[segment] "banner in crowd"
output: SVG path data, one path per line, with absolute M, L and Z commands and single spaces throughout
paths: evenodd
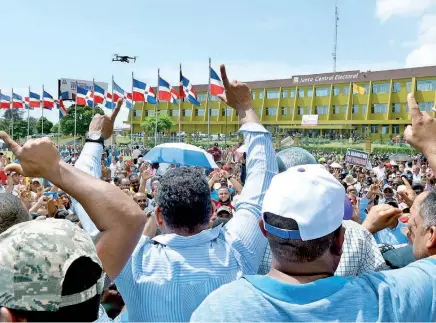
M 301 126 L 314 126 L 318 125 L 318 115 L 303 115 L 302 120 Z
M 364 167 L 366 168 L 368 164 L 369 158 L 369 153 L 366 152 L 353 149 L 347 149 L 345 157 L 345 163 L 358 166 Z
M 62 78 L 58 80 L 59 89 L 59 93 L 63 93 L 66 92 L 68 93 L 68 99 L 72 99 L 72 93 L 76 94 L 77 92 L 77 86 L 84 88 L 90 91 L 94 91 L 94 84 L 96 84 L 101 87 L 106 91 L 108 90 L 108 83 L 102 82 L 82 80 L 70 79 L 64 78 Z M 63 97 L 64 100 L 67 99 L 66 97 Z

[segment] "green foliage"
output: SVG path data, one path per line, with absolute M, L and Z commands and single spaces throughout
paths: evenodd
M 59 124 L 57 123 L 58 124 L 54 124 L 51 129 L 51 133 L 58 133 L 59 131 Z
M 37 133 L 42 133 L 47 134 L 51 132 L 51 128 L 53 127 L 53 123 L 46 118 L 45 117 L 41 117 L 37 122 L 36 125 L 36 129 Z
M 415 149 L 411 147 L 392 146 L 390 147 L 373 147 L 372 150 L 372 154 L 380 155 L 384 155 L 398 153 L 403 153 L 412 155 L 418 153 Z M 343 148 L 338 147 L 334 147 L 316 146 L 312 145 L 310 146 L 299 146 L 304 149 L 305 149 L 310 152 L 318 150 L 321 151 L 326 152 L 345 153 L 348 147 L 344 146 Z M 350 147 L 350 148 L 355 149 L 357 148 Z
M 7 122 L 12 121 L 12 116 L 14 121 L 23 120 L 23 117 L 24 113 L 23 109 L 7 109 L 4 113 L 3 117 Z
M 63 135 L 74 135 L 75 113 L 77 111 L 77 128 L 76 130 L 77 136 L 85 136 L 88 131 L 89 125 L 94 115 L 98 113 L 100 114 L 104 114 L 104 112 L 98 105 L 94 108 L 87 106 L 77 106 L 77 109 L 75 105 L 71 105 L 67 110 L 68 114 L 60 120 L 61 127 L 61 131 Z
M 158 133 L 164 132 L 165 130 L 169 131 L 173 125 L 174 127 L 174 123 L 170 116 L 164 114 L 160 114 L 158 117 L 157 130 Z M 155 132 L 156 123 L 156 119 L 155 116 L 149 116 L 143 121 L 142 125 L 147 133 L 152 134 Z
M 38 120 L 33 117 L 29 117 L 29 134 L 28 129 L 27 115 L 24 110 L 20 109 L 13 109 L 11 110 L 6 110 L 3 115 L 3 119 L 0 122 L 0 130 L 8 132 L 11 137 L 13 132 L 13 138 L 17 140 L 17 139 L 24 138 L 28 135 L 32 135 L 36 133 L 35 127 Z M 11 119 L 13 115 L 13 120 Z M 13 126 L 13 131 L 11 130 Z

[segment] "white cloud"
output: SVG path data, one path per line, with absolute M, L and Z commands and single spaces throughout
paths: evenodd
M 397 15 L 412 15 L 421 14 L 425 12 L 429 8 L 436 5 L 436 0 L 377 0 L 376 5 L 376 16 L 383 22 L 387 21 L 390 17 Z
M 418 47 L 413 50 L 409 54 L 406 59 L 406 67 L 436 65 L 436 14 L 425 14 L 421 19 L 418 30 L 417 45 Z

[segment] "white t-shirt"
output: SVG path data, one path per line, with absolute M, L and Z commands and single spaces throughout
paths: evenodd
M 138 149 L 134 149 L 136 150 L 133 150 L 132 154 L 132 158 L 135 159 L 137 159 L 141 153 L 142 152 Z

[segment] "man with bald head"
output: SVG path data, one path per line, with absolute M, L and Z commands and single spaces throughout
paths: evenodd
M 148 200 L 146 194 L 144 193 L 138 192 L 140 193 L 135 193 L 133 197 L 134 201 L 140 206 L 141 210 L 145 210 L 146 209 Z
M 122 178 L 119 186 L 120 189 L 123 190 L 125 189 L 130 190 L 130 180 L 127 178 Z

